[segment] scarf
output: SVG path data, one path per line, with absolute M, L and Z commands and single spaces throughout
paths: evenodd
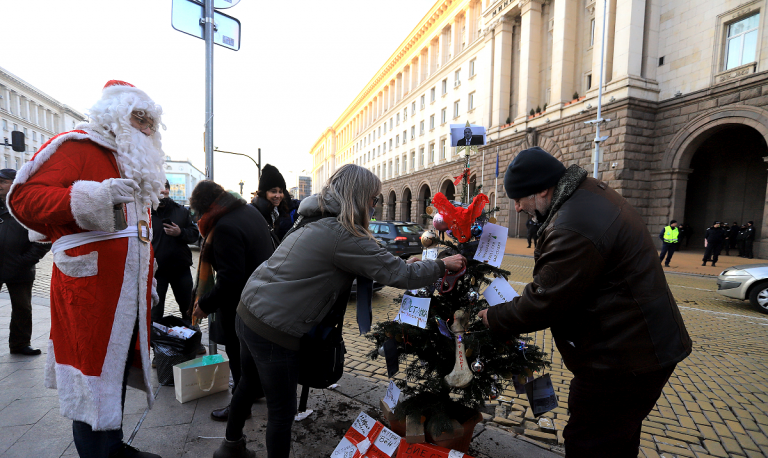
M 213 242 L 215 226 L 219 219 L 234 210 L 246 204 L 244 200 L 233 195 L 226 191 L 216 199 L 207 212 L 203 214 L 198 224 L 199 230 L 204 239 L 201 249 L 201 254 L 199 260 L 195 290 L 195 296 L 196 302 L 211 291 L 215 285 L 215 272 L 211 263 L 213 255 Z
M 537 233 L 537 237 L 541 236 L 550 223 L 554 216 L 562 205 L 566 202 L 586 178 L 587 171 L 574 164 L 569 167 L 558 182 L 554 190 L 552 202 L 542 224 Z

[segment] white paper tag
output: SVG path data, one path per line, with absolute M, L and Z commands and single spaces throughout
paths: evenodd
M 436 260 L 438 256 L 438 249 L 436 248 L 428 248 L 423 250 L 422 256 L 422 260 Z
M 391 457 L 399 445 L 401 437 L 392 431 L 385 427 L 383 427 L 375 441 L 376 448 L 387 455 Z
M 462 458 L 464 457 L 464 453 L 456 450 L 450 450 L 448 456 L 448 458 Z
M 403 323 L 410 324 L 422 328 L 426 328 L 431 298 L 420 298 L 404 295 L 401 303 L 401 307 L 399 312 L 394 321 L 399 321 Z
M 394 410 L 398 402 L 400 394 L 400 389 L 395 385 L 394 381 L 390 381 L 387 390 L 386 394 L 383 401 L 390 409 L 390 410 Z
M 345 437 L 343 437 L 340 442 L 331 454 L 331 458 L 353 458 L 357 451 L 357 447 L 353 444 Z
M 361 412 L 360 414 L 353 423 L 352 427 L 363 436 L 367 436 L 371 429 L 372 429 L 376 422 L 375 420 L 364 412 Z
M 510 302 L 515 297 L 520 296 L 512 287 L 507 280 L 502 277 L 497 277 L 482 293 L 490 307 L 501 303 Z
M 499 268 L 502 262 L 506 245 L 508 233 L 508 228 L 490 223 L 486 223 L 483 227 L 483 231 L 479 243 L 474 259 Z

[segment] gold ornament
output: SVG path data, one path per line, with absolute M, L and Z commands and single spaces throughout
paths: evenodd
M 434 212 L 434 208 L 431 206 L 430 206 L 425 209 L 427 210 L 425 210 L 428 215 L 432 215 Z
M 489 217 L 488 222 L 492 224 L 494 224 L 498 221 L 497 220 L 494 216 L 490 216 L 492 217 Z
M 471 285 L 474 286 L 476 285 L 476 281 L 475 277 L 471 277 Z
M 423 247 L 427 248 L 432 246 L 436 244 L 437 242 L 437 238 L 436 234 L 432 231 L 425 231 L 421 236 L 421 242 Z

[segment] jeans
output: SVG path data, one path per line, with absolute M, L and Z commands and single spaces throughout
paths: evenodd
M 157 291 L 159 298 L 159 303 L 152 308 L 151 313 L 152 321 L 157 322 L 165 315 L 164 307 L 167 291 L 170 284 L 183 319 L 190 320 L 188 312 L 192 302 L 193 281 L 189 267 L 172 272 L 165 272 L 161 270 L 155 275 L 157 282 Z
M 574 376 L 571 382 L 568 402 L 570 417 L 563 433 L 567 458 L 594 457 L 633 458 L 638 457 L 642 422 L 653 408 L 675 367 L 673 366 L 645 374 L 602 377 L 590 376 Z
M 663 242 L 661 251 L 660 256 L 660 261 L 663 261 L 666 254 L 666 260 L 664 264 L 668 266 L 671 259 L 677 247 L 677 243 L 671 243 Z
M 11 301 L 11 314 L 9 340 L 9 346 L 10 350 L 17 350 L 30 345 L 32 330 L 32 307 L 31 303 L 33 282 L 23 282 L 21 283 L 6 283 Z M 0 281 L 0 288 L 2 283 Z
M 241 349 L 242 343 L 238 336 L 239 332 L 236 329 L 236 322 L 237 314 L 235 308 L 220 307 L 216 312 L 220 317 L 222 326 L 224 330 L 224 342 L 226 353 L 229 360 L 230 369 L 234 383 L 232 391 L 233 395 L 236 390 L 242 375 Z
M 108 458 L 110 454 L 117 450 L 122 445 L 123 435 L 122 427 L 116 430 L 100 431 L 93 431 L 91 425 L 74 419 L 73 424 L 73 439 L 80 458 Z M 131 368 L 135 351 L 134 345 L 138 335 L 138 323 L 135 325 L 128 352 L 122 386 L 122 396 L 121 405 L 124 409 L 127 382 L 129 370 Z
M 291 429 L 297 409 L 296 393 L 298 382 L 298 371 L 299 367 L 298 352 L 286 349 L 260 336 L 247 327 L 241 318 L 237 315 L 236 328 L 241 344 L 242 377 L 232 399 L 226 433 L 227 440 L 237 440 L 242 437 L 245 420 L 253 402 L 262 390 L 267 402 L 268 416 L 266 435 L 266 445 L 269 458 L 288 458 L 291 447 Z

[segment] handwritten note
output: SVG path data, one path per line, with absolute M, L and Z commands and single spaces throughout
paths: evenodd
M 483 231 L 474 259 L 499 268 L 503 259 L 508 233 L 508 228 L 490 223 L 486 223 L 483 227 Z
M 385 397 L 384 396 L 383 401 L 390 409 L 390 410 L 394 411 L 399 399 L 400 393 L 400 389 L 395 385 L 394 381 L 390 381 L 387 390 Z
M 438 256 L 438 249 L 436 248 L 428 248 L 423 250 L 422 256 L 422 260 L 436 260 Z
M 426 327 L 431 298 L 420 298 L 404 295 L 401 304 L 400 310 L 395 320 L 422 328 Z
M 355 420 L 352 425 L 352 428 L 358 432 L 363 436 L 367 436 L 377 421 L 375 420 L 364 412 L 361 412 L 359 416 Z
M 373 445 L 379 450 L 388 456 L 391 457 L 399 445 L 401 437 L 387 428 L 383 426 Z
M 518 296 L 518 294 L 512 287 L 504 277 L 498 277 L 483 291 L 483 295 L 490 306 L 494 306 L 501 303 L 510 302 L 513 298 Z
M 352 444 L 345 436 L 340 442 L 331 454 L 331 458 L 353 458 L 358 449 L 354 444 Z

